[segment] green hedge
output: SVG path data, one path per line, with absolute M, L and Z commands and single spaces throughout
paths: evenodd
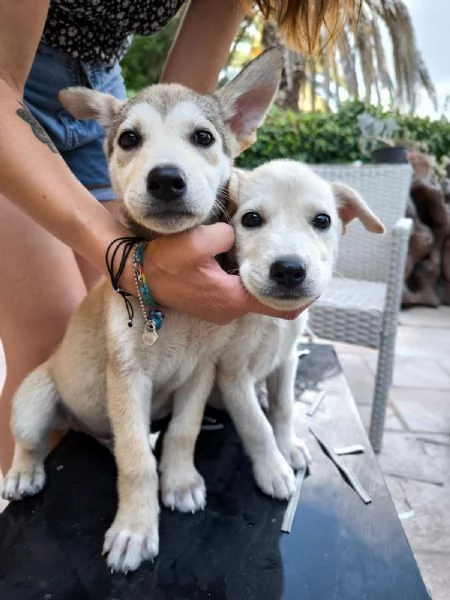
M 311 163 L 345 163 L 357 160 L 370 161 L 370 157 L 361 154 L 358 144 L 360 134 L 356 119 L 357 115 L 365 110 L 381 116 L 387 114 L 374 107 L 368 107 L 360 102 L 346 102 L 337 113 L 295 113 L 281 110 L 276 107 L 272 108 L 264 124 L 259 131 L 257 142 L 242 154 L 237 161 L 238 165 L 245 168 L 252 168 L 268 160 L 275 158 L 291 158 Z M 439 159 L 444 155 L 450 154 L 450 123 L 446 120 L 432 121 L 428 118 L 410 117 L 390 113 L 399 123 L 402 136 L 407 135 L 408 139 L 427 143 L 429 153 L 433 154 Z

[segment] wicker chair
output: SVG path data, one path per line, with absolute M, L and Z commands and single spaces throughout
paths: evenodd
M 314 170 L 326 180 L 343 182 L 355 188 L 386 226 L 387 234 L 380 236 L 367 233 L 359 222 L 351 223 L 341 242 L 335 276 L 324 295 L 311 307 L 309 325 L 312 332 L 322 338 L 356 344 L 379 349 L 378 360 L 369 436 L 374 450 L 378 453 L 381 448 L 388 394 L 392 379 L 397 322 L 404 278 L 405 263 L 412 224 L 411 220 L 404 218 L 411 180 L 411 169 L 409 165 L 369 165 L 353 166 L 313 165 Z

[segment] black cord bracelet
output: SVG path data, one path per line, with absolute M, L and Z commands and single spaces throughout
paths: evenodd
M 128 326 L 132 327 L 133 323 L 134 311 L 133 307 L 128 297 L 133 295 L 132 294 L 120 288 L 118 284 L 126 265 L 127 260 L 135 245 L 139 242 L 146 241 L 142 238 L 136 237 L 123 237 L 113 240 L 109 245 L 105 254 L 106 263 L 113 290 L 122 296 L 128 313 Z M 117 258 L 121 251 L 120 260 Z M 118 266 L 116 268 L 116 262 L 119 260 Z

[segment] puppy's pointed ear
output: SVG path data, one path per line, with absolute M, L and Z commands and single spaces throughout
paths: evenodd
M 385 232 L 385 227 L 375 214 L 371 210 L 359 195 L 354 189 L 342 183 L 334 182 L 331 185 L 336 200 L 338 212 L 343 224 L 343 233 L 345 233 L 346 225 L 353 219 L 358 218 L 366 229 L 371 232 L 380 234 Z
M 59 97 L 60 101 L 63 105 L 75 118 L 83 120 L 92 119 L 96 120 L 105 127 L 109 126 L 119 110 L 123 103 L 112 95 L 106 94 L 82 87 L 72 87 L 61 90 Z
M 263 122 L 266 114 L 274 99 L 279 85 L 282 69 L 282 55 L 276 48 L 268 50 L 252 61 L 229 83 L 215 93 L 223 112 L 225 121 L 231 130 L 234 141 L 232 150 L 233 156 L 236 156 L 256 141 L 256 130 Z

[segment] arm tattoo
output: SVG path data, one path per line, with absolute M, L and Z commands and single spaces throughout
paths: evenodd
M 17 109 L 16 114 L 27 123 L 29 124 L 36 138 L 40 141 L 48 146 L 53 153 L 59 153 L 55 145 L 39 122 L 35 118 L 24 104 L 18 101 L 22 108 Z

